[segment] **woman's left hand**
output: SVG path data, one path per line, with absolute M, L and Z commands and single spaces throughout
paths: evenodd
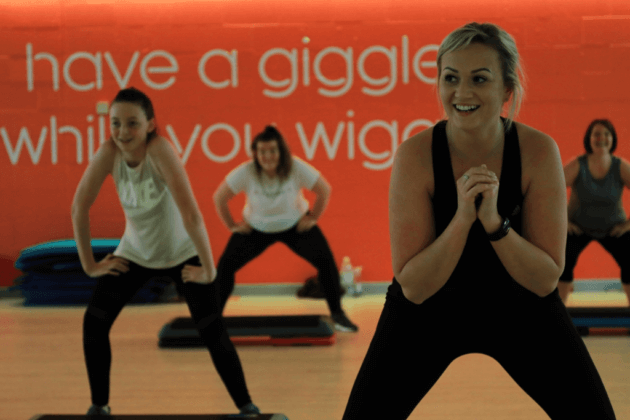
M 482 165 L 480 169 L 487 171 L 489 175 L 493 177 L 495 182 L 491 183 L 491 188 L 483 192 L 481 198 L 481 202 L 477 210 L 477 216 L 481 223 L 485 225 L 492 222 L 492 221 L 501 219 L 501 217 L 498 213 L 497 202 L 499 187 L 499 183 L 498 179 L 494 173 L 490 171 L 488 171 L 486 165 Z
M 304 215 L 300 220 L 297 225 L 296 229 L 298 233 L 302 233 L 308 231 L 314 227 L 317 223 L 317 219 L 309 215 Z
M 212 276 L 210 276 L 204 268 L 200 266 L 185 265 L 182 271 L 182 278 L 183 282 L 191 282 L 203 284 L 209 284 L 213 282 L 216 276 L 216 270 L 212 269 Z
M 620 237 L 626 233 L 630 231 L 630 220 L 625 221 L 614 226 L 611 230 L 609 235 L 613 237 Z

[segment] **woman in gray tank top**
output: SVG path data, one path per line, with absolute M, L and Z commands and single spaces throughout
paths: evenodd
M 153 107 L 149 98 L 137 89 L 129 88 L 120 91 L 112 103 L 110 111 L 111 138 L 100 147 L 94 158 L 89 164 L 77 188 L 72 205 L 72 219 L 75 238 L 82 267 L 89 276 L 98 278 L 96 287 L 84 316 L 83 331 L 83 343 L 92 403 L 87 416 L 110 416 L 109 399 L 111 362 L 112 358 L 109 332 L 120 311 L 148 279 L 155 277 L 170 277 L 183 292 L 198 331 L 210 353 L 216 369 L 241 415 L 260 414 L 259 409 L 253 404 L 248 392 L 240 360 L 229 337 L 220 311 L 218 287 L 215 281 L 216 272 L 206 228 L 182 163 L 166 139 L 157 135 Z M 125 232 L 116 251 L 100 261 L 96 261 L 92 251 L 90 237 L 89 211 L 108 175 L 112 175 L 125 216 Z
M 566 186 L 572 188 L 568 208 L 568 233 L 565 268 L 558 285 L 560 295 L 565 304 L 572 289 L 573 271 L 579 255 L 592 240 L 596 240 L 613 256 L 620 268 L 623 287 L 630 305 L 630 260 L 627 256 L 630 249 L 630 221 L 626 219 L 626 215 L 622 205 L 621 198 L 624 186 L 630 188 L 630 163 L 613 155 L 617 145 L 617 135 L 613 124 L 605 119 L 596 119 L 589 124 L 584 137 L 584 146 L 587 153 L 574 159 L 564 167 Z

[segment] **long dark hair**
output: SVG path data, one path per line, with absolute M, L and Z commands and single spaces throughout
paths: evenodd
M 257 173 L 260 176 L 262 172 L 262 167 L 257 159 L 257 145 L 259 142 L 263 142 L 276 140 L 280 154 L 278 166 L 276 170 L 278 175 L 282 179 L 288 177 L 292 167 L 292 159 L 290 151 L 286 142 L 280 132 L 274 127 L 270 125 L 267 125 L 262 132 L 256 135 L 251 145 L 251 148 Z
M 603 126 L 609 130 L 612 136 L 613 140 L 612 146 L 610 150 L 611 155 L 617 147 L 617 135 L 614 127 L 612 123 L 607 119 L 594 119 L 589 125 L 586 131 L 584 138 L 584 146 L 587 153 L 588 154 L 594 153 L 593 152 L 590 141 L 591 135 L 595 125 L 599 124 Z
M 144 112 L 147 119 L 148 120 L 155 119 L 155 112 L 151 101 L 148 96 L 139 90 L 133 87 L 131 87 L 119 91 L 112 103 L 123 102 L 132 103 L 141 107 Z M 158 130 L 154 120 L 154 130 L 147 134 L 147 142 L 158 136 Z

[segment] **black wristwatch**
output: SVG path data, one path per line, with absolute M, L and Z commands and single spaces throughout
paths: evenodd
M 491 234 L 487 234 L 490 241 L 497 241 L 501 239 L 506 236 L 511 228 L 510 220 L 506 217 L 505 217 L 501 226 L 497 231 Z

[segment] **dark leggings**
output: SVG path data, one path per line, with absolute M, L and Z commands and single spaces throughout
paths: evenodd
M 614 412 L 601 379 L 583 342 L 573 325 L 556 289 L 551 295 L 524 303 L 512 298 L 492 299 L 468 295 L 459 297 L 435 296 L 417 306 L 404 298 L 395 298 L 388 296 L 374 336 L 352 389 L 343 419 L 406 419 L 455 358 L 470 353 L 481 353 L 494 358 L 514 380 L 553 420 L 598 419 L 615 419 Z M 457 399 L 457 390 L 453 390 L 453 401 Z
M 202 284 L 182 281 L 181 272 L 185 264 L 200 266 L 199 257 L 194 257 L 176 267 L 161 270 L 149 269 L 130 262 L 128 272 L 115 277 L 110 275 L 99 278 L 96 288 L 84 316 L 83 333 L 84 352 L 93 404 L 102 406 L 108 404 L 110 383 L 111 351 L 109 332 L 116 318 L 124 306 L 149 278 L 167 276 L 180 284 L 193 319 L 205 344 L 209 350 L 216 369 L 237 407 L 242 407 L 251 401 L 246 385 L 243 370 L 234 346 L 229 337 L 219 309 L 218 290 L 218 283 Z
M 340 276 L 329 246 L 319 227 L 315 226 L 308 231 L 300 233 L 297 232 L 297 225 L 287 230 L 275 233 L 266 233 L 254 230 L 249 234 L 242 234 L 236 233 L 232 235 L 219 261 L 217 268 L 217 280 L 220 285 L 220 303 L 223 310 L 228 299 L 233 290 L 235 282 L 235 273 L 249 262 L 258 256 L 271 245 L 277 242 L 282 242 L 298 255 L 313 265 L 318 271 L 318 277 L 323 289 L 330 311 L 334 313 L 341 311 L 340 298 Z
M 578 235 L 569 234 L 567 240 L 565 266 L 564 271 L 560 277 L 560 281 L 569 282 L 573 281 L 573 272 L 580 254 L 592 240 L 598 241 L 603 247 L 607 251 L 611 254 L 621 269 L 621 280 L 623 284 L 630 284 L 630 260 L 629 256 L 630 250 L 630 233 L 626 233 L 619 237 L 607 236 L 598 240 L 586 234 Z

